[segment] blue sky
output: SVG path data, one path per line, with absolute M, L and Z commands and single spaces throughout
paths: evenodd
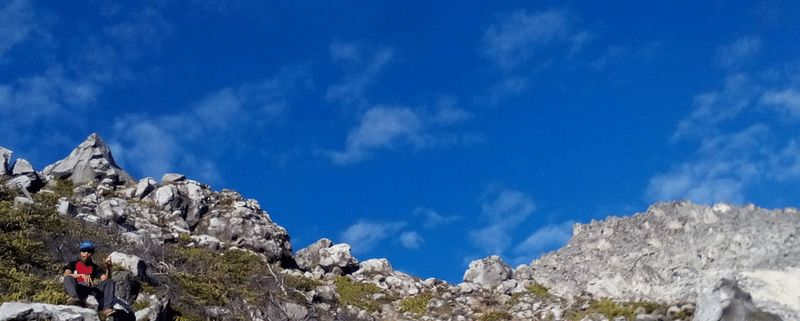
M 258 201 L 277 223 L 287 228 L 296 251 L 324 237 L 351 244 L 357 259 L 388 258 L 395 268 L 416 275 L 460 282 L 470 260 L 497 254 L 514 267 L 566 244 L 573 223 L 639 213 L 655 202 L 687 199 L 704 204 L 724 202 L 773 208 L 796 207 L 800 176 L 800 8 L 795 1 L 621 1 L 610 3 L 591 1 L 254 1 L 248 0 L 78 1 L 5 0 L 0 5 L 0 144 L 40 169 L 64 157 L 94 131 L 109 144 L 120 166 L 138 179 L 176 171 L 218 189 L 230 188 Z

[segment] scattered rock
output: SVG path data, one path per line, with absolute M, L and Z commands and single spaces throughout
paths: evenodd
M 11 156 L 14 152 L 3 147 L 0 147 L 0 161 L 2 161 L 2 172 L 0 172 L 0 175 L 10 175 L 10 167 L 9 169 Z
M 469 264 L 469 268 L 465 273 L 463 280 L 464 282 L 475 283 L 487 288 L 490 288 L 498 285 L 504 281 L 513 278 L 513 271 L 497 254 L 483 259 L 473 261 Z
M 694 319 L 698 321 L 745 321 L 754 320 L 777 321 L 783 320 L 779 316 L 766 312 L 760 310 L 754 305 L 750 294 L 740 289 L 736 281 L 728 279 L 721 279 L 717 286 L 702 294 L 698 303 L 698 309 Z M 668 311 L 668 317 L 675 313 L 680 312 L 680 308 Z

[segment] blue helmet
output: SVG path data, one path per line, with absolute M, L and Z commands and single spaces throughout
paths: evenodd
M 93 242 L 89 241 L 85 241 L 81 243 L 80 247 L 80 251 L 83 252 L 89 252 L 93 253 L 95 250 L 95 246 Z

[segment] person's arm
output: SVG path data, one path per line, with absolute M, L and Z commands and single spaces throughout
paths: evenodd
M 78 278 L 82 277 L 85 279 L 86 279 L 90 276 L 85 275 L 77 274 L 74 267 L 73 267 L 72 264 L 65 266 L 63 275 L 66 276 L 71 276 L 77 280 Z
M 105 272 L 100 277 L 101 281 L 104 281 L 110 278 L 111 278 L 112 270 L 112 265 L 111 258 L 109 257 L 104 260 L 105 266 Z

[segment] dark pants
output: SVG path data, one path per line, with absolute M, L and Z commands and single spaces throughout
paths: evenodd
M 65 276 L 63 284 L 65 290 L 69 297 L 74 298 L 79 298 L 85 301 L 88 296 L 91 295 L 95 297 L 99 304 L 98 310 L 103 310 L 112 308 L 114 302 L 115 292 L 115 283 L 112 279 L 108 279 L 99 283 L 94 287 L 88 286 L 83 283 L 77 283 L 75 278 L 71 276 Z

